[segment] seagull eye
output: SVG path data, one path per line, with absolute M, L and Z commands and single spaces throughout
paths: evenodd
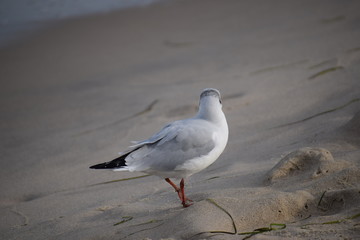
M 222 102 L 219 98 L 219 103 L 222 104 Z

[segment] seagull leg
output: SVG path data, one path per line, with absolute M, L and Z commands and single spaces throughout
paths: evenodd
M 182 204 L 184 208 L 187 207 L 191 206 L 193 204 L 191 203 L 185 203 L 188 201 L 192 202 L 192 200 L 187 198 L 185 195 L 184 188 L 185 184 L 184 183 L 184 179 L 182 178 L 180 182 L 180 189 L 182 197 Z
M 183 202 L 183 199 L 182 194 L 180 188 L 177 187 L 176 184 L 173 183 L 169 178 L 165 178 L 166 183 L 167 182 L 174 188 L 178 195 L 180 200 Z
M 189 206 L 193 204 L 191 203 L 189 204 L 185 202 L 189 201 L 192 202 L 192 200 L 187 198 L 185 195 L 184 188 L 185 184 L 184 183 L 184 179 L 181 180 L 180 184 L 180 188 L 175 185 L 169 178 L 165 178 L 165 181 L 169 183 L 175 190 L 178 194 L 180 201 L 181 201 L 184 208 Z

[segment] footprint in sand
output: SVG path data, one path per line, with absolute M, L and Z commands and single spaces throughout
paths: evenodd
M 336 164 L 332 155 L 328 150 L 321 148 L 312 148 L 306 147 L 293 152 L 287 155 L 277 164 L 270 170 L 267 177 L 267 181 L 271 183 L 281 179 L 288 178 L 294 178 L 299 177 L 308 179 L 312 179 L 324 175 L 337 169 Z
M 351 188 L 353 189 L 345 189 L 328 191 L 324 192 L 319 202 L 318 203 L 317 208 L 327 215 L 332 215 L 340 212 L 344 209 L 350 209 L 354 207 L 357 207 L 359 202 L 360 202 L 360 193 L 359 189 L 355 188 Z

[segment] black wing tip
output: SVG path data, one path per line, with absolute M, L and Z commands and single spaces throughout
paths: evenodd
M 89 167 L 91 169 L 104 169 L 108 168 L 106 163 L 99 163 L 101 164 L 97 164 Z
M 127 166 L 126 163 L 125 159 L 128 154 L 119 157 L 111 161 L 98 164 L 88 167 L 91 169 L 114 169 L 123 167 Z
M 134 151 L 135 151 L 140 148 L 137 148 L 127 153 L 126 154 L 119 157 L 111 161 L 98 164 L 88 167 L 91 169 L 112 169 L 121 168 L 127 166 L 126 163 L 125 158 Z

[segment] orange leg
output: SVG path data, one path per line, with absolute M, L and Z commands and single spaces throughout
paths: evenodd
M 183 197 L 182 202 L 183 207 L 188 207 L 192 205 L 192 203 L 189 204 L 185 202 L 188 201 L 192 202 L 192 200 L 187 198 L 186 199 L 184 188 L 185 184 L 184 183 L 184 179 L 182 178 L 180 182 L 180 189 L 182 197 Z
M 178 194 L 180 200 L 183 201 L 182 195 L 181 194 L 181 190 L 176 186 L 177 185 L 173 183 L 169 178 L 165 178 L 166 182 L 168 182 L 175 190 Z
M 175 190 L 178 194 L 179 198 L 182 203 L 183 207 L 187 207 L 193 204 L 187 204 L 186 201 L 193 201 L 187 198 L 186 198 L 184 190 L 184 179 L 181 180 L 180 184 L 180 188 L 175 185 L 169 178 L 165 178 L 165 179 Z

